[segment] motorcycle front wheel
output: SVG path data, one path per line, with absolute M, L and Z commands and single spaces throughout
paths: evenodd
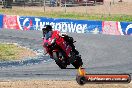
M 62 53 L 60 52 L 53 52 L 53 57 L 57 65 L 62 69 L 66 69 L 67 65 L 64 59 L 64 57 Z M 61 57 L 59 56 L 62 55 Z

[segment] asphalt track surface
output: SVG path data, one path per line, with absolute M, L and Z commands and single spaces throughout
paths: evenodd
M 1 62 L 0 63 L 0 80 L 16 80 L 35 79 L 54 80 L 74 80 L 77 73 L 77 70 L 71 65 L 66 69 L 60 69 L 55 63 L 55 62 L 48 57 L 43 55 L 42 41 L 41 36 L 42 38 L 42 34 L 41 31 L 25 31 L 7 30 L 0 30 L 0 42 L 14 43 L 18 43 L 22 46 L 29 48 L 39 53 L 38 57 L 32 58 L 26 58 L 25 60 L 21 61 Z M 86 72 L 89 73 L 117 73 L 115 74 L 124 73 L 132 73 L 132 36 L 116 36 L 106 35 L 96 34 L 98 35 L 92 34 L 82 34 L 70 33 L 72 34 L 68 34 L 73 37 L 76 41 L 75 46 L 82 56 L 82 59 L 84 63 L 83 67 L 86 68 Z

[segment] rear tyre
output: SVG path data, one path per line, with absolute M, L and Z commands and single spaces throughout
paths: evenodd
M 53 52 L 53 57 L 57 65 L 62 69 L 66 69 L 67 65 L 65 61 L 64 62 L 64 57 L 62 56 L 61 57 L 60 59 L 59 54 L 62 55 L 62 54 L 60 53 L 62 52 Z
M 77 70 L 81 65 L 82 67 L 83 63 L 81 57 L 77 57 L 77 58 L 72 64 Z

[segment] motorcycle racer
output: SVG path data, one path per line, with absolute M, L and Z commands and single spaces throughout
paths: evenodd
M 79 55 L 79 53 L 76 49 L 73 43 L 75 42 L 73 38 L 69 36 L 65 33 L 61 33 L 61 32 L 56 30 L 54 31 L 52 30 L 52 26 L 50 25 L 45 25 L 43 29 L 42 27 L 43 34 L 43 38 L 44 37 L 47 39 L 52 36 L 53 33 L 57 34 L 61 37 L 63 37 L 66 42 L 72 47 L 72 51 L 75 52 L 76 55 Z
M 48 53 L 50 56 L 50 58 L 54 59 L 54 60 L 58 66 L 62 69 L 66 69 L 67 65 L 70 65 L 71 64 L 77 69 L 81 66 L 83 65 L 82 58 L 81 60 L 81 55 L 79 55 L 79 53 L 75 48 L 74 44 L 73 43 L 75 42 L 74 39 L 66 34 L 62 33 L 61 32 L 56 30 L 54 31 L 52 30 L 52 26 L 50 25 L 45 25 L 43 29 L 42 27 L 43 37 L 43 46 L 46 51 L 45 55 L 46 54 Z

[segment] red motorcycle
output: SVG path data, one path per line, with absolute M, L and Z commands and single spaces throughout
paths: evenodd
M 43 46 L 46 50 L 47 53 L 46 54 L 48 53 L 49 54 L 51 58 L 53 58 L 58 66 L 62 69 L 66 69 L 67 65 L 73 64 L 72 65 L 77 69 L 81 66 L 82 66 L 83 63 L 80 55 L 76 55 L 75 52 L 72 51 L 72 47 L 65 41 L 63 37 L 59 36 L 57 32 L 59 31 L 54 31 L 51 35 L 51 33 L 47 35 L 44 39 L 43 37 Z

